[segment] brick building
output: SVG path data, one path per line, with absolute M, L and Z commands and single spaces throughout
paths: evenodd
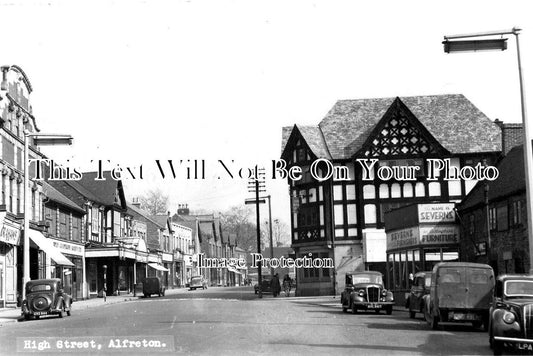
M 461 224 L 461 237 L 460 248 L 461 260 L 472 262 L 489 263 L 493 268 L 496 274 L 507 273 L 527 273 L 530 268 L 529 264 L 526 201 L 523 146 L 515 146 L 497 165 L 500 175 L 497 180 L 486 183 L 480 181 L 458 207 Z

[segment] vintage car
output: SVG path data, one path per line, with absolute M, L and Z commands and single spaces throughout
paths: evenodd
M 162 283 L 159 277 L 148 277 L 143 280 L 143 293 L 145 297 L 151 297 L 152 294 L 158 294 L 160 297 L 165 295 L 165 288 Z
M 21 308 L 24 319 L 28 320 L 32 317 L 39 320 L 40 316 L 56 314 L 61 318 L 63 317 L 65 313 L 69 316 L 71 315 L 71 311 L 72 299 L 70 295 L 64 292 L 62 282 L 58 277 L 53 279 L 41 279 L 28 281 L 25 286 L 26 290 L 26 298 L 23 302 Z
M 409 310 L 409 314 L 410 318 L 415 318 L 417 312 L 420 313 L 424 313 L 424 296 L 429 294 L 430 290 L 431 280 L 431 272 L 418 272 L 414 275 L 413 279 L 413 283 L 409 294 L 406 300 L 406 306 Z
M 195 290 L 198 288 L 207 289 L 207 283 L 206 279 L 202 276 L 192 276 L 189 282 L 189 289 L 191 290 Z
M 505 346 L 513 347 L 522 353 L 526 351 L 533 352 L 533 276 L 529 275 L 500 275 L 496 280 L 494 295 L 490 309 L 489 334 L 489 343 L 495 354 L 500 354 Z
M 271 286 L 272 275 L 266 275 L 261 277 L 261 292 L 264 293 L 272 293 Z M 254 290 L 255 294 L 258 294 L 259 292 L 259 284 L 257 283 L 255 284 L 254 285 Z
M 354 315 L 359 310 L 374 310 L 377 314 L 383 309 L 388 315 L 392 314 L 392 310 L 394 303 L 394 298 L 392 293 L 384 288 L 382 274 L 374 271 L 366 271 L 362 272 L 352 272 L 346 274 L 346 285 L 345 289 L 341 294 L 341 301 L 343 312 L 347 312 L 349 308 Z
M 476 329 L 483 325 L 485 331 L 488 330 L 489 313 L 490 303 L 495 281 L 493 270 L 489 265 L 483 264 L 463 262 L 440 262 L 433 269 L 431 279 L 430 294 L 424 297 L 424 317 L 432 329 L 438 329 L 439 322 L 471 322 Z

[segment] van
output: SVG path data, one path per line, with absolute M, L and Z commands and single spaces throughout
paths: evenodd
M 436 265 L 433 269 L 431 279 L 430 293 L 425 302 L 425 319 L 432 328 L 437 330 L 439 322 L 471 322 L 475 329 L 483 325 L 485 330 L 488 330 L 489 310 L 495 283 L 494 272 L 490 265 L 464 262 L 444 262 Z

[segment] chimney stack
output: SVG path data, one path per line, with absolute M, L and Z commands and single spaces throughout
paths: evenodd
M 189 215 L 189 211 L 188 204 L 178 204 L 178 212 L 177 210 L 178 215 Z
M 134 197 L 132 200 L 132 204 L 130 204 L 140 209 L 141 203 L 140 205 L 139 199 L 138 197 Z
M 523 127 L 521 123 L 505 123 L 497 118 L 494 122 L 496 124 L 501 128 L 502 134 L 502 154 L 505 155 L 514 147 L 523 145 Z

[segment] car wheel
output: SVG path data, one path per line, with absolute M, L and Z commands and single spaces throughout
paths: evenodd
M 162 296 L 165 296 L 165 289 L 163 289 L 162 292 Z
M 24 320 L 30 320 L 30 315 L 28 314 L 24 314 Z
M 352 303 L 351 308 L 352 315 L 353 314 L 357 314 L 357 308 L 356 308 L 354 303 Z
M 392 306 L 388 306 L 390 307 L 387 307 L 386 312 L 387 315 L 391 315 L 392 313 Z
M 502 355 L 504 346 L 503 343 L 504 342 L 494 340 L 493 343 L 493 355 Z
M 67 312 L 67 316 L 71 316 L 71 310 L 70 308 Z
M 342 309 L 343 313 L 347 313 L 348 308 L 343 306 Z
M 40 319 L 40 317 L 41 316 L 38 315 L 34 316 L 36 320 Z
M 253 293 L 258 294 L 258 291 L 256 290 L 253 291 L 255 292 Z
M 410 318 L 413 319 L 414 319 L 416 315 L 416 311 L 410 310 L 409 313 Z
M 58 316 L 60 317 L 58 318 L 63 318 L 64 316 L 65 311 L 64 304 L 65 303 L 62 303 L 60 311 Z

